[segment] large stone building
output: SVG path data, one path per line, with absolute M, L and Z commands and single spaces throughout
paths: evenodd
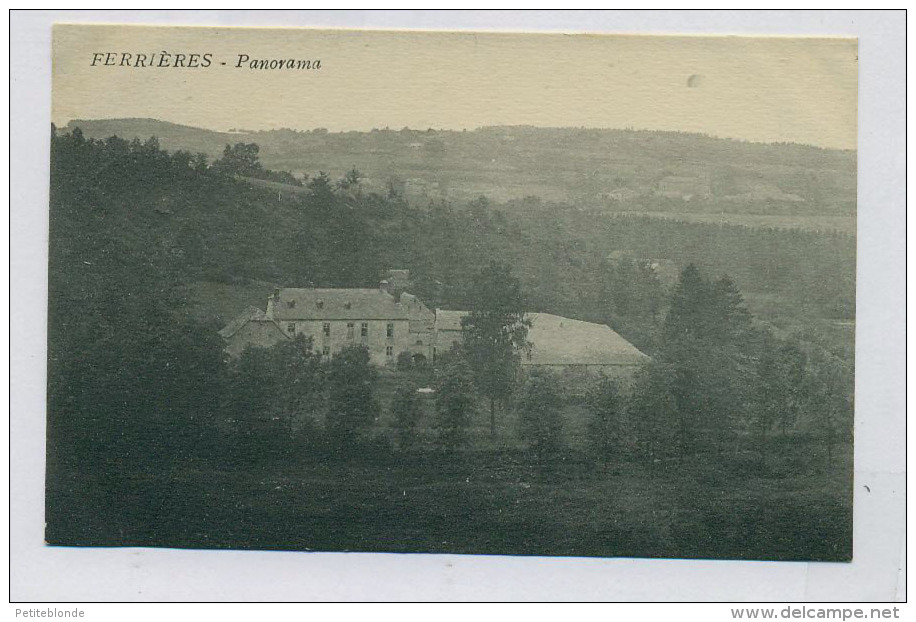
M 372 363 L 382 365 L 395 362 L 398 355 L 405 351 L 429 357 L 430 332 L 423 320 L 424 307 L 414 296 L 402 294 L 399 301 L 388 289 L 384 281 L 380 288 L 365 289 L 288 288 L 279 289 L 268 299 L 266 317 L 275 322 L 284 335 L 292 339 L 301 334 L 312 338 L 315 350 L 325 356 L 330 356 L 349 345 L 359 344 L 368 348 Z
M 409 285 L 409 273 L 405 271 L 389 271 L 388 277 L 376 288 L 351 289 L 311 288 L 278 288 L 268 300 L 266 311 L 250 308 L 221 331 L 229 355 L 237 358 L 247 346 L 267 347 L 302 334 L 312 338 L 315 351 L 328 358 L 348 345 L 360 344 L 366 347 L 374 365 L 393 365 L 401 353 L 407 352 L 415 359 L 432 360 L 461 343 L 463 311 L 437 309 L 433 313 L 416 296 L 404 291 Z M 530 313 L 531 326 L 528 333 L 531 350 L 522 360 L 523 369 L 546 368 L 568 377 L 602 375 L 621 378 L 628 377 L 649 358 L 607 326 L 544 313 Z
M 247 346 L 269 347 L 280 341 L 293 339 L 299 335 L 311 336 L 315 351 L 328 357 L 349 345 L 360 344 L 368 348 L 372 362 L 379 365 L 394 363 L 402 352 L 408 352 L 416 359 L 431 359 L 433 354 L 434 328 L 435 315 L 415 296 L 405 291 L 410 282 L 408 270 L 390 270 L 386 280 L 381 281 L 378 288 L 278 288 L 268 299 L 265 312 L 255 308 L 247 310 L 219 332 L 226 342 L 226 350 L 232 358 L 238 357 Z

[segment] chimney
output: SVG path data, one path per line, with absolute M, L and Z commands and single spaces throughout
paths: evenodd
M 387 272 L 387 279 L 385 282 L 387 286 L 386 291 L 394 297 L 398 302 L 402 293 L 408 290 L 409 286 L 409 270 L 399 269 L 389 269 Z
M 388 280 L 381 280 L 379 286 L 380 291 L 391 294 L 390 293 L 390 285 Z

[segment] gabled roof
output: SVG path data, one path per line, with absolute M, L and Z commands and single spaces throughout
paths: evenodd
M 293 320 L 405 320 L 409 319 L 407 310 L 396 302 L 393 296 L 379 289 L 288 288 L 279 290 L 279 298 L 272 302 L 273 318 L 278 321 Z
M 635 365 L 648 361 L 649 357 L 640 351 L 608 326 L 544 313 L 527 313 L 526 317 L 532 322 L 526 339 L 533 345 L 529 356 L 522 356 L 522 365 Z M 461 319 L 469 314 L 465 311 L 436 309 L 435 331 L 462 331 Z
M 576 320 L 545 313 L 530 313 L 526 315 L 532 324 L 528 332 L 528 341 L 533 344 L 530 355 L 522 358 L 522 365 L 635 365 L 647 362 L 650 358 L 606 325 Z
M 463 317 L 467 316 L 469 312 L 465 311 L 450 310 L 436 309 L 435 314 L 435 330 L 458 331 L 462 331 L 461 320 Z
M 217 333 L 225 339 L 229 339 L 234 335 L 249 322 L 264 322 L 275 323 L 267 317 L 264 311 L 255 307 L 249 307 L 248 309 L 232 320 L 222 329 Z
M 410 321 L 409 326 L 410 333 L 426 332 L 432 329 L 435 319 L 435 314 L 418 298 L 412 294 L 404 292 L 400 296 L 399 304 L 407 310 Z

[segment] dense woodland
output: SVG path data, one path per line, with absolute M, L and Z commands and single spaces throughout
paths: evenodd
M 52 135 L 49 288 L 48 541 L 66 543 L 143 543 L 206 546 L 205 533 L 223 533 L 213 546 L 385 549 L 365 533 L 349 542 L 318 538 L 310 544 L 255 534 L 257 520 L 220 508 L 221 523 L 198 524 L 202 532 L 177 536 L 160 524 L 196 513 L 214 491 L 187 492 L 187 473 L 278 472 L 302 464 L 333 479 L 382 468 L 451 481 L 462 470 L 488 465 L 500 476 L 540 478 L 547 498 L 571 476 L 593 482 L 596 491 L 621 474 L 642 473 L 663 488 L 701 464 L 710 487 L 752 481 L 789 482 L 779 509 L 760 510 L 756 524 L 748 496 L 704 507 L 702 497 L 683 517 L 709 540 L 669 534 L 650 545 L 635 531 L 605 537 L 603 546 L 541 549 L 503 540 L 500 546 L 456 537 L 448 551 L 523 552 L 842 559 L 850 555 L 853 346 L 824 327 L 854 320 L 855 239 L 851 236 L 670 222 L 630 216 L 597 219 L 567 204 L 530 198 L 497 204 L 483 197 L 462 205 L 409 202 L 393 188 L 383 194 L 363 190 L 356 168 L 338 179 L 316 170 L 303 182 L 262 167 L 251 144 L 230 146 L 212 164 L 204 154 L 162 151 L 157 140 L 88 139 L 77 130 Z M 251 349 L 235 362 L 226 361 L 217 332 L 225 318 L 199 312 L 201 283 L 371 288 L 388 268 L 410 268 L 415 292 L 430 306 L 470 309 L 469 343 L 487 343 L 495 312 L 514 330 L 499 352 L 470 347 L 442 358 L 434 368 L 403 361 L 398 371 L 373 369 L 359 348 L 323 361 L 304 339 L 268 350 Z M 653 357 L 630 387 L 597 381 L 585 395 L 573 395 L 553 376 L 503 373 L 525 343 L 524 311 L 546 311 L 609 324 Z M 566 411 L 583 412 L 588 432 L 585 445 L 568 442 Z M 679 267 L 676 281 L 665 282 L 639 258 L 661 258 Z M 436 390 L 434 403 L 424 403 L 414 389 L 431 384 Z M 754 298 L 767 302 L 764 318 L 752 314 Z M 479 412 L 487 413 L 482 435 L 472 433 Z M 788 529 L 780 545 L 764 535 Z M 760 541 L 740 548 L 752 531 Z

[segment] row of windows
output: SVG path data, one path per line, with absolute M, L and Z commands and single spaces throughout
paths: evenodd
M 296 300 L 287 300 L 287 308 L 291 309 L 296 307 Z M 324 302 L 319 299 L 316 303 L 316 308 L 320 310 L 324 308 Z M 343 307 L 349 311 L 352 307 L 352 302 L 345 302 Z
M 355 322 L 347 322 L 347 339 L 353 339 L 355 334 Z M 368 337 L 369 331 L 369 322 L 362 322 L 360 328 L 360 335 L 364 338 Z M 325 337 L 330 337 L 331 331 L 331 324 L 325 321 L 322 326 L 322 332 Z M 386 327 L 386 338 L 394 338 L 394 323 L 388 323 Z M 287 326 L 287 332 L 291 335 L 296 335 L 296 324 L 291 322 Z
M 330 346 L 323 346 L 321 353 L 323 357 L 330 357 Z M 393 346 L 386 346 L 386 357 L 393 357 L 394 353 Z

